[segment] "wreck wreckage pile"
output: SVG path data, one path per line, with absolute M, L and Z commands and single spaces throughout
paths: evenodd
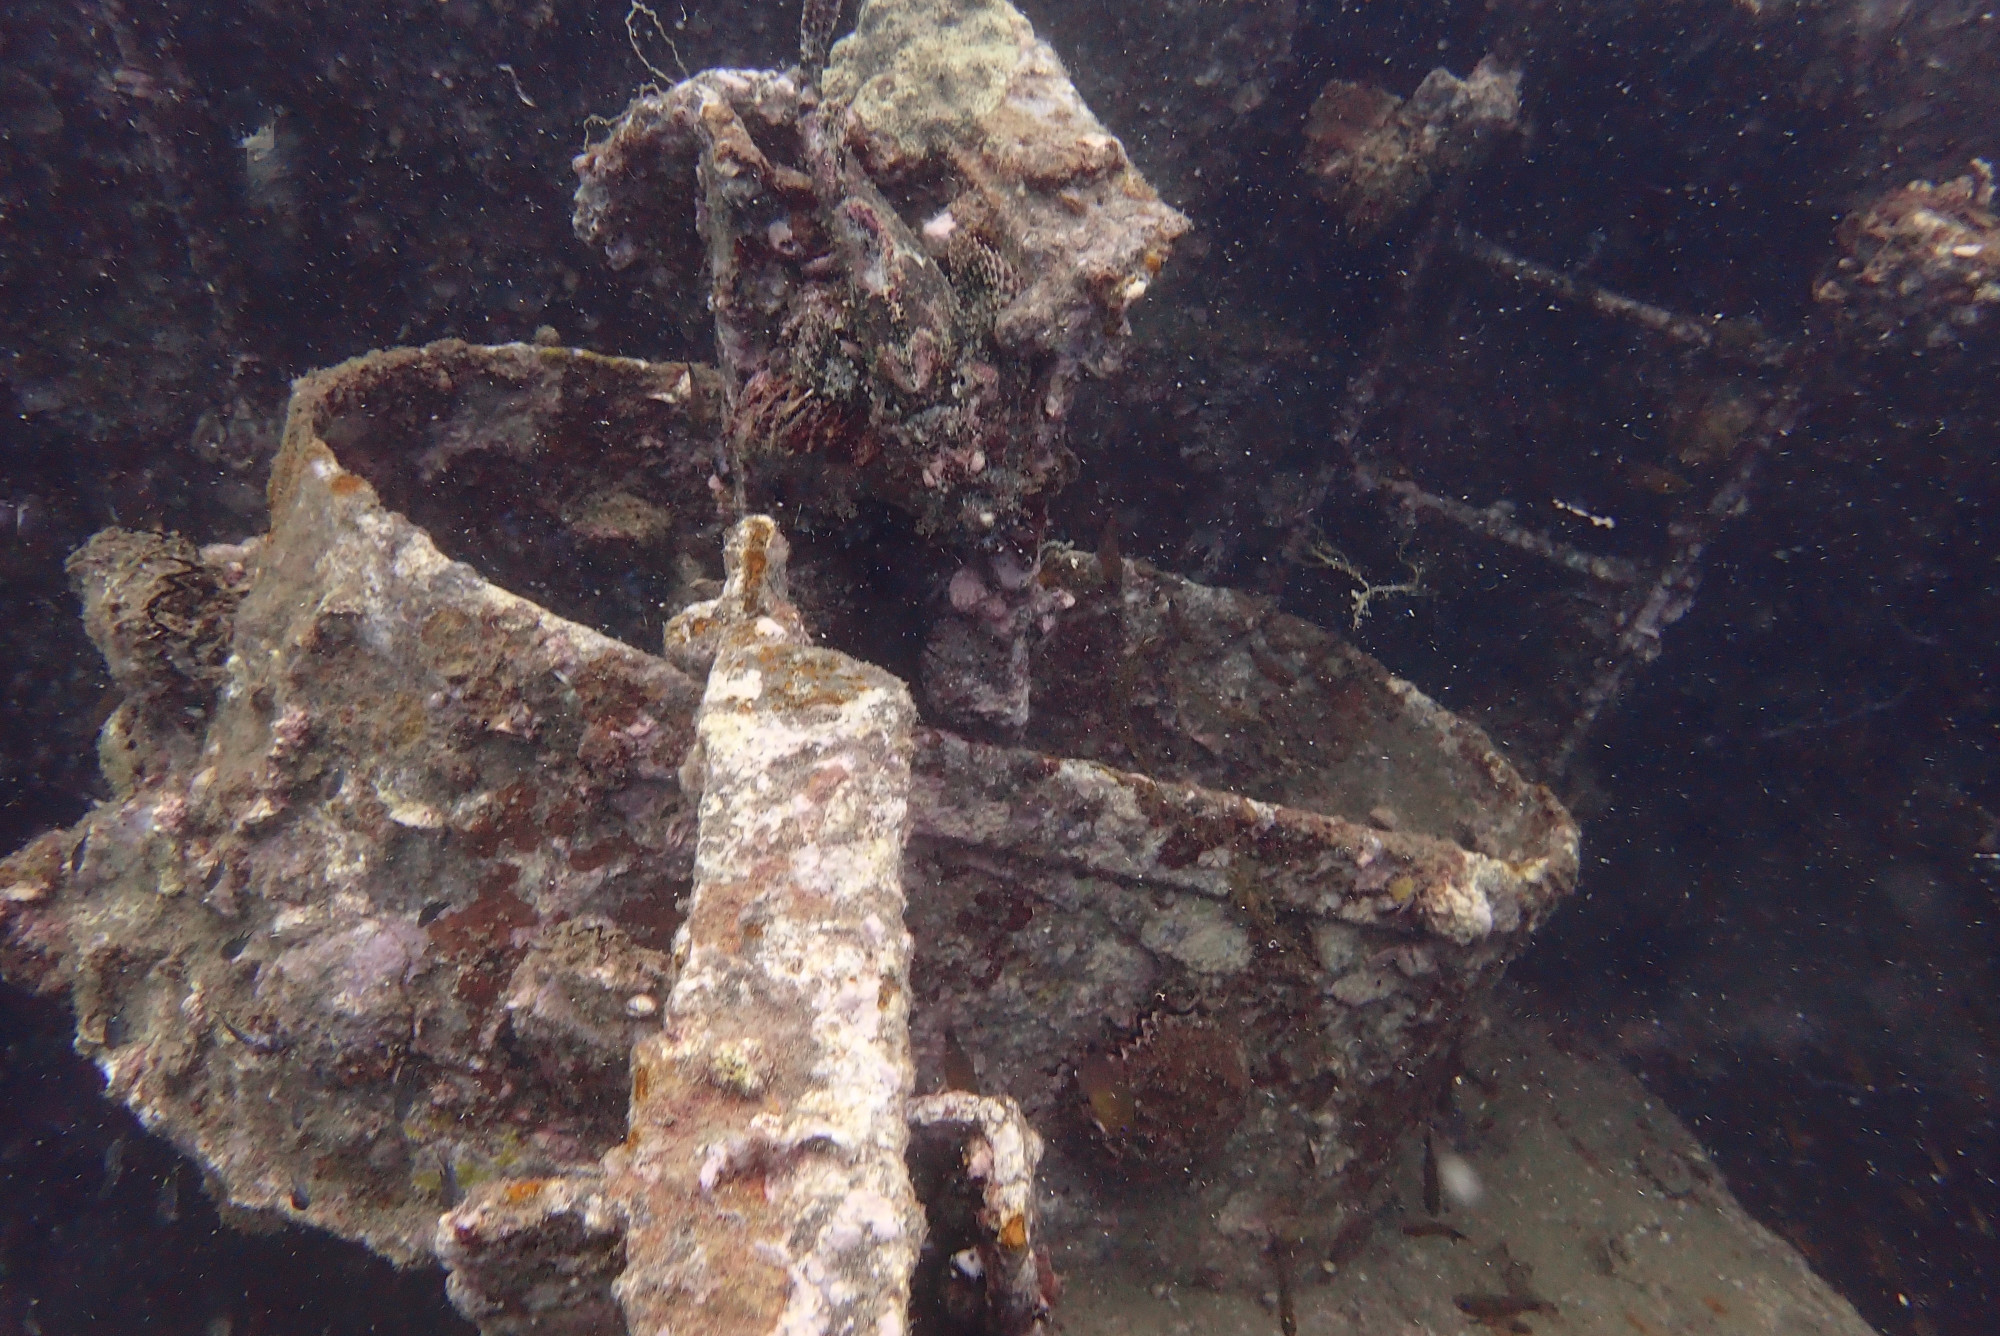
M 71 561 L 89 627 L 125 696 L 100 739 L 112 801 L 0 863 L 0 968 L 11 982 L 66 997 L 111 1093 L 197 1160 L 238 1218 L 290 1217 L 359 1241 L 400 1264 L 443 1263 L 454 1302 L 488 1332 L 761 1331 L 899 1330 L 913 1313 L 980 1313 L 998 1331 L 1042 1328 L 1065 1258 L 1141 1251 L 1163 1275 L 1261 1287 L 1273 1255 L 1333 1250 L 1359 1226 L 1393 1144 L 1435 1104 L 1486 989 L 1576 878 L 1577 827 L 1546 789 L 1523 782 L 1480 734 L 1341 641 L 1250 596 L 1199 586 L 1132 560 L 1044 545 L 1040 506 L 1072 468 L 1060 431 L 1074 378 L 1112 367 L 1125 321 L 1181 228 L 1076 96 L 1054 55 L 1003 0 L 870 1 L 819 73 L 828 16 L 810 6 L 800 71 L 713 71 L 640 101 L 580 163 L 579 228 L 619 260 L 670 263 L 675 163 L 694 169 L 721 365 L 652 364 L 554 348 L 444 344 L 365 356 L 298 382 L 270 488 L 270 531 L 234 547 L 107 530 Z M 919 697 L 882 669 L 813 642 L 792 587 L 843 579 L 835 563 L 792 570 L 786 538 L 750 505 L 801 480 L 834 507 L 860 495 L 895 503 L 959 555 L 926 632 Z M 677 607 L 658 655 L 632 647 L 659 604 Z

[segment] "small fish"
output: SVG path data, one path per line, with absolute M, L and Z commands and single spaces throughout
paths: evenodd
M 1501 1279 L 1506 1295 L 1533 1303 L 1541 1303 L 1532 1290 L 1533 1267 L 1513 1257 L 1504 1238 L 1485 1254 L 1485 1262 Z
M 438 1155 L 440 1172 L 439 1199 L 447 1210 L 456 1206 L 463 1198 L 463 1191 L 455 1169 L 455 1158 L 451 1150 L 442 1150 Z
M 979 1093 L 977 1073 L 973 1060 L 954 1031 L 946 1031 L 942 1065 L 945 1088 L 975 1094 Z
M 109 1199 L 123 1176 L 125 1165 L 125 1158 L 129 1143 L 128 1137 L 121 1134 L 112 1140 L 105 1148 L 102 1159 L 104 1174 L 96 1199 L 101 1202 Z
M 156 1197 L 155 1208 L 157 1217 L 163 1224 L 177 1223 L 181 1215 L 179 1188 L 179 1169 L 176 1165 L 170 1167 L 160 1186 Z
M 1534 1295 L 1469 1293 L 1454 1296 L 1454 1303 L 1463 1312 L 1477 1322 L 1488 1323 L 1507 1321 L 1528 1313 L 1545 1313 L 1553 1315 L 1556 1311 L 1555 1305 Z
M 1097 554 L 1101 576 L 1106 584 L 1114 588 L 1122 586 L 1124 569 L 1118 538 L 1118 523 L 1114 512 L 1106 521 L 1101 532 Z
M 287 1045 L 282 1037 L 253 1029 L 247 1030 L 237 1027 L 225 1017 L 217 1016 L 216 1020 L 232 1037 L 255 1053 L 267 1055 L 281 1050 Z
M 1292 1246 L 1289 1242 L 1274 1241 L 1269 1253 L 1276 1276 L 1278 1300 L 1278 1311 L 1281 1336 L 1297 1336 L 1297 1320 L 1292 1285 Z
M 1967 1203 L 1967 1207 L 1976 1230 L 1982 1238 L 1991 1239 L 1996 1238 L 1996 1231 L 1992 1223 L 1988 1218 L 1975 1204 Z
M 1422 1171 L 1423 1195 L 1423 1205 L 1428 1214 L 1435 1216 L 1441 1213 L 1443 1204 L 1441 1180 L 1431 1132 L 1427 1126 L 1424 1139 L 1424 1151 Z
M 1627 481 L 1634 487 L 1661 496 L 1672 496 L 1688 491 L 1693 485 L 1687 478 L 1669 469 L 1642 462 L 1631 462 L 1626 467 Z
M 1089 1102 L 1093 1119 L 1100 1131 L 1115 1135 L 1131 1125 L 1135 1112 L 1133 1091 L 1121 1065 L 1106 1055 L 1092 1053 L 1084 1056 L 1078 1063 L 1077 1076 L 1079 1085 Z
M 1468 1235 L 1445 1223 L 1438 1221 L 1407 1222 L 1401 1226 L 1401 1232 L 1406 1236 L 1414 1238 L 1428 1238 L 1439 1237 L 1448 1239 L 1454 1243 L 1468 1240 Z

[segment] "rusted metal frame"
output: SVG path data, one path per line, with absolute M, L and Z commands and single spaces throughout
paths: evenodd
M 1679 532 L 1673 552 L 1654 578 L 1637 610 L 1623 622 L 1613 654 L 1584 693 L 1578 712 L 1551 762 L 1551 773 L 1558 777 L 1566 774 L 1580 747 L 1599 719 L 1620 697 L 1633 669 L 1650 663 L 1660 655 L 1664 631 L 1689 611 L 1701 581 L 1702 561 L 1707 548 L 1725 523 L 1747 511 L 1749 494 L 1762 461 L 1774 440 L 1790 432 L 1804 406 L 1805 386 L 1802 377 L 1793 374 L 1782 385 L 1762 415 L 1757 432 L 1740 451 L 1736 466 L 1702 512 Z
M 1552 760 L 1552 774 L 1565 774 L 1584 738 L 1621 695 L 1633 669 L 1657 658 L 1664 630 L 1687 612 L 1699 583 L 1704 552 L 1723 524 L 1745 510 L 1759 464 L 1774 438 L 1791 431 L 1805 394 L 1796 345 L 1767 335 L 1752 322 L 1694 318 L 1593 284 L 1518 255 L 1461 225 L 1446 228 L 1440 207 L 1414 249 L 1390 319 L 1373 355 L 1353 381 L 1335 434 L 1358 488 L 1387 495 L 1410 511 L 1436 514 L 1471 532 L 1543 559 L 1578 575 L 1607 584 L 1637 586 L 1643 581 L 1639 567 L 1629 560 L 1595 554 L 1519 524 L 1499 505 L 1480 507 L 1391 476 L 1360 448 L 1360 427 L 1377 400 L 1392 351 L 1401 343 L 1414 303 L 1414 290 L 1440 244 L 1502 276 L 1603 316 L 1632 323 L 1681 346 L 1745 365 L 1782 368 L 1786 375 L 1731 474 L 1696 519 L 1676 533 L 1673 549 L 1646 588 L 1645 597 L 1623 622 L 1614 652 L 1583 694 L 1579 710 Z M 1307 516 L 1317 509 L 1332 475 L 1328 470 L 1312 491 Z M 1302 548 L 1303 524 L 1293 539 Z
M 1413 319 L 1416 295 L 1444 238 L 1444 208 L 1434 210 L 1401 271 L 1389 317 L 1378 332 L 1366 359 L 1348 382 L 1332 436 L 1333 452 L 1322 462 L 1299 507 L 1283 548 L 1286 559 L 1294 564 L 1303 561 L 1314 534 L 1313 518 L 1325 501 L 1335 479 L 1344 471 L 1351 473 L 1360 465 L 1359 438 L 1370 414 L 1376 405 L 1391 361 L 1403 345 Z
M 1638 569 L 1628 560 L 1593 553 L 1517 523 L 1498 505 L 1482 507 L 1426 491 L 1413 482 L 1392 478 L 1360 443 L 1367 418 L 1379 401 L 1383 382 L 1414 321 L 1416 295 L 1443 245 L 1462 246 L 1462 227 L 1454 232 L 1445 221 L 1454 211 L 1455 199 L 1448 198 L 1435 209 L 1401 271 L 1391 312 L 1361 368 L 1350 380 L 1331 440 L 1338 452 L 1321 467 L 1306 495 L 1284 549 L 1293 562 L 1301 560 L 1311 539 L 1311 518 L 1323 503 L 1335 477 L 1345 470 L 1360 491 L 1387 493 L 1409 510 L 1435 513 L 1477 534 L 1548 561 L 1581 576 L 1614 585 L 1633 585 L 1641 579 Z
M 980 1186 L 978 1221 L 982 1236 L 974 1253 L 996 1336 L 1043 1336 L 1049 1329 L 1054 1278 L 1037 1243 L 1035 1173 L 1044 1145 L 1013 1098 L 950 1090 L 913 1099 L 907 1112 L 913 1134 L 955 1138 L 965 1175 Z
M 1373 463 L 1362 459 L 1354 465 L 1354 479 L 1360 488 L 1385 494 L 1410 510 L 1434 513 L 1452 521 L 1471 532 L 1551 562 L 1575 574 L 1607 584 L 1627 586 L 1639 584 L 1640 574 L 1635 564 L 1625 558 L 1601 555 L 1554 539 L 1513 520 L 1506 507 L 1498 503 L 1484 507 L 1426 491 L 1411 481 L 1386 477 Z
M 1150 885 L 1227 901 L 1249 881 L 1288 909 L 1331 921 L 1424 931 L 1465 944 L 1492 929 L 1497 895 L 1508 885 L 1526 893 L 1562 855 L 1559 838 L 1545 848 L 1520 850 L 1509 863 L 1418 833 L 1381 831 L 1333 816 L 1185 784 L 1166 783 L 1099 764 L 978 743 L 921 727 L 915 731 L 911 791 L 912 835 L 1138 886 Z
M 1678 344 L 1728 359 L 1761 366 L 1778 366 L 1788 361 L 1794 351 L 1787 342 L 1770 337 L 1751 321 L 1688 316 L 1597 285 L 1516 254 L 1461 224 L 1452 230 L 1449 241 L 1456 252 L 1506 278 L 1607 317 L 1633 323 Z
M 1462 225 L 1448 229 L 1435 222 L 1438 235 L 1421 240 L 1398 297 L 1397 322 L 1407 321 L 1411 287 L 1442 241 L 1457 253 L 1507 278 L 1610 318 L 1631 322 L 1675 343 L 1727 359 L 1760 366 L 1785 365 L 1793 353 L 1790 344 L 1766 336 L 1752 324 L 1687 316 L 1590 283 L 1515 254 Z M 1518 523 L 1498 504 L 1483 507 L 1425 490 L 1413 482 L 1391 477 L 1358 449 L 1359 422 L 1374 402 L 1386 359 L 1371 362 L 1353 384 L 1334 439 L 1353 460 L 1353 479 L 1362 490 L 1385 493 L 1409 509 L 1439 515 L 1474 533 L 1558 565 L 1571 573 L 1611 585 L 1638 585 L 1642 572 L 1631 560 L 1597 554 Z M 1401 340 L 1384 339 L 1382 353 Z

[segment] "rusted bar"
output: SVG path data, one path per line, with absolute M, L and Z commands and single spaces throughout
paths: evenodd
M 1559 541 L 1516 522 L 1506 510 L 1497 504 L 1482 507 L 1427 491 L 1409 481 L 1386 477 L 1370 463 L 1358 463 L 1353 473 L 1358 486 L 1386 494 L 1410 509 L 1432 512 L 1456 523 L 1469 531 L 1543 559 L 1572 572 L 1607 584 L 1630 585 L 1638 583 L 1638 569 L 1627 559 L 1596 554 Z
M 1724 524 L 1748 511 L 1750 490 L 1764 455 L 1777 437 L 1788 434 L 1800 413 L 1806 387 L 1795 377 L 1782 386 L 1761 417 L 1758 430 L 1740 451 L 1735 468 L 1701 513 L 1678 532 L 1674 550 L 1647 590 L 1646 597 L 1623 624 L 1614 656 L 1604 664 L 1582 698 L 1579 711 L 1552 761 L 1552 774 L 1565 775 L 1584 739 L 1622 693 L 1633 666 L 1649 664 L 1659 656 L 1664 631 L 1691 610 L 1701 580 L 1703 559 L 1707 548 Z
M 1613 291 L 1521 256 L 1461 225 L 1451 233 L 1452 244 L 1458 253 L 1509 279 L 1610 318 L 1631 322 L 1680 344 L 1753 365 L 1779 365 L 1789 358 L 1792 348 L 1782 340 L 1769 336 L 1753 320 L 1692 317 Z
M 784 594 L 784 542 L 769 517 L 749 516 L 730 532 L 723 596 L 682 612 L 667 630 L 678 656 L 714 655 L 683 784 L 701 793 L 694 893 L 675 951 L 679 972 L 659 1033 L 634 1046 L 629 1140 L 607 1157 L 611 1191 L 628 1216 L 625 1271 L 614 1287 L 631 1332 L 788 1333 L 902 1331 L 923 1223 L 904 1160 L 911 1075 L 908 1038 L 910 938 L 903 924 L 902 858 L 906 835 L 913 707 L 902 683 L 880 669 L 806 643 Z

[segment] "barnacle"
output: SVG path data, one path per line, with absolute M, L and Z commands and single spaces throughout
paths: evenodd
M 965 227 L 958 227 L 950 233 L 945 247 L 944 266 L 968 314 L 988 322 L 1021 292 L 1023 283 L 1019 273 L 996 246 Z
M 754 1099 L 762 1094 L 768 1083 L 767 1066 L 760 1043 L 753 1039 L 742 1039 L 717 1045 L 707 1056 L 706 1076 L 713 1086 L 746 1099 Z

